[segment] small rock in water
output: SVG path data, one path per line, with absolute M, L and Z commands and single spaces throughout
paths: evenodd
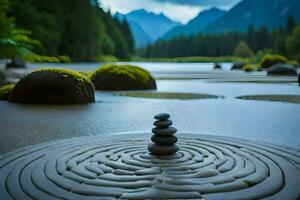
M 162 121 L 155 121 L 153 124 L 154 126 L 159 127 L 168 127 L 174 123 L 170 120 L 164 120 Z
M 160 113 L 156 115 L 155 114 L 154 119 L 161 120 L 166 120 L 170 118 L 170 114 L 166 113 Z

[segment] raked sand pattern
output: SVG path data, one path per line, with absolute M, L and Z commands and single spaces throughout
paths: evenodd
M 178 140 L 177 145 L 181 148 L 173 155 L 159 157 L 149 154 L 147 147 L 150 142 L 151 133 L 143 133 L 139 134 L 123 134 L 77 138 L 52 142 L 24 148 L 13 152 L 0 155 L 0 200 L 17 199 L 17 200 L 36 199 L 44 200 L 51 199 L 141 199 L 196 199 L 219 200 L 265 199 L 296 200 L 300 198 L 300 152 L 266 144 L 259 144 L 230 138 L 178 133 Z

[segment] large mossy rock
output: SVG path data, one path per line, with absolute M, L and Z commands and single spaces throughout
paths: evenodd
M 287 75 L 296 76 L 297 74 L 295 67 L 291 65 L 287 64 L 276 64 L 272 66 L 268 69 L 267 74 L 270 75 Z
M 42 104 L 80 104 L 87 103 L 95 101 L 94 92 L 94 87 L 91 81 L 86 77 L 77 72 L 67 69 L 53 68 L 43 69 L 35 71 L 29 74 L 19 81 L 14 88 L 11 95 L 10 101 L 13 102 L 23 103 Z
M 91 76 L 91 79 L 95 86 L 96 90 L 141 90 L 156 89 L 156 83 L 154 79 L 149 72 L 139 67 L 127 65 L 105 65 L 96 70 Z
M 255 66 L 250 64 L 245 65 L 242 69 L 242 70 L 246 72 L 251 72 L 256 70 Z
M 266 55 L 265 55 L 262 59 L 260 63 L 260 67 L 263 68 L 268 68 L 276 64 L 283 63 L 283 64 L 288 62 L 288 59 L 285 57 L 281 55 L 276 55 L 268 54 Z
M 5 85 L 1 87 L 0 88 L 0 100 L 3 101 L 8 101 L 10 99 L 11 93 L 15 85 L 13 84 L 8 84 L 10 85 Z

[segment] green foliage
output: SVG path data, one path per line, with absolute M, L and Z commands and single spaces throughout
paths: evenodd
M 256 70 L 256 67 L 250 64 L 245 65 L 242 69 L 243 70 L 246 72 L 251 72 Z
M 276 55 L 268 54 L 266 55 L 262 58 L 262 59 L 260 63 L 260 66 L 263 68 L 268 68 L 275 64 L 280 63 L 287 63 L 288 61 L 289 60 L 285 57 L 281 55 Z
M 75 1 L 71 0 L 66 0 L 62 1 L 58 0 L 45 1 L 35 0 L 13 0 L 11 4 L 9 15 L 14 18 L 16 27 L 32 31 L 32 37 L 42 42 L 40 46 L 35 46 L 32 50 L 44 56 L 29 56 L 31 59 L 39 61 L 40 60 L 53 62 L 62 61 L 66 62 L 70 60 L 61 59 L 59 55 L 67 55 L 73 61 L 79 62 L 88 61 L 95 61 L 103 54 L 113 55 L 121 59 L 129 59 L 134 50 L 134 46 L 128 24 L 125 22 L 120 22 L 112 18 L 110 14 L 103 11 L 98 5 L 98 1 L 79 0 Z
M 9 8 L 9 1 L 7 0 L 0 0 L 0 38 L 6 37 L 10 33 L 12 26 L 12 20 L 8 17 L 6 13 Z
M 291 33 L 296 25 L 296 23 L 292 16 L 289 16 L 286 23 L 286 30 L 290 33 Z
M 0 38 L 0 57 L 5 58 L 12 58 L 18 56 L 24 56 L 33 53 L 32 50 L 34 46 L 39 46 L 40 42 L 37 40 L 30 38 L 31 32 L 29 31 L 24 30 L 20 29 L 12 29 L 10 33 L 7 37 L 8 38 Z
M 13 84 L 8 84 L 10 85 L 5 85 L 1 87 L 0 88 L 0 100 L 4 100 L 5 101 L 10 99 L 11 93 L 15 85 Z
M 0 58 L 10 58 L 21 57 L 30 53 L 32 53 L 32 49 L 36 46 L 40 46 L 40 42 L 37 40 L 31 38 L 31 31 L 26 30 L 13 27 L 13 21 L 12 19 L 8 17 L 7 13 L 9 9 L 10 5 L 11 2 L 9 1 L 4 0 L 0 0 Z
M 83 75 L 78 72 L 72 70 L 60 68 L 45 68 L 41 69 L 38 69 L 27 75 L 18 82 L 12 91 L 10 101 L 14 102 L 23 103 L 50 104 L 80 104 L 85 103 L 94 102 L 94 87 L 90 79 Z
M 240 57 L 250 57 L 258 63 L 265 53 L 274 54 L 285 55 L 287 58 L 296 60 L 300 63 L 300 44 L 299 46 L 300 38 L 300 32 L 294 24 L 294 20 L 290 17 L 287 21 L 287 28 L 274 28 L 270 32 L 266 26 L 259 27 L 249 26 L 247 32 L 234 32 L 230 31 L 204 35 L 201 33 L 197 35 L 175 37 L 167 40 L 159 40 L 152 44 L 138 50 L 138 56 L 145 58 L 180 58 L 185 57 L 189 58 L 200 57 L 225 57 L 234 55 Z M 288 31 L 293 27 L 294 32 Z M 252 56 L 251 50 L 256 56 Z
M 56 56 L 58 57 L 45 56 L 34 54 L 29 54 L 25 56 L 24 59 L 29 62 L 39 62 L 56 63 L 70 63 L 71 61 L 69 57 L 67 56 Z
M 118 62 L 119 61 L 118 58 L 114 57 L 116 56 L 110 55 L 103 55 L 98 58 L 97 59 L 98 62 Z
M 154 79 L 149 72 L 139 67 L 128 65 L 106 65 L 99 68 L 92 74 L 91 79 L 95 86 L 96 90 L 135 90 L 152 89 L 156 89 L 156 84 Z
M 300 26 L 296 26 L 293 30 L 291 34 L 291 35 L 286 38 L 286 43 L 287 51 L 291 57 L 299 62 L 300 62 Z
M 287 63 L 296 67 L 300 67 L 300 65 L 298 61 L 294 60 L 291 60 L 287 62 Z
M 244 57 L 244 58 L 253 56 L 253 52 L 250 48 L 246 42 L 242 41 L 240 41 L 237 45 L 234 51 L 234 55 L 237 57 Z
M 24 0 L 12 0 L 11 3 L 11 8 L 9 12 L 9 15 L 14 18 L 15 23 L 16 27 L 23 29 L 30 30 L 32 33 L 32 37 L 40 41 L 41 41 L 42 45 L 36 47 L 32 50 L 41 54 L 52 56 L 56 56 L 55 52 L 58 50 L 61 37 L 61 31 L 63 26 L 62 21 L 58 21 L 58 18 L 63 17 L 63 13 L 64 8 L 60 7 L 59 1 L 57 0 L 46 1 L 30 0 L 22 1 Z M 50 12 L 56 12 L 53 14 Z
M 153 44 L 148 45 L 148 46 L 139 50 L 138 55 L 142 57 L 146 57 L 150 58 L 159 57 L 161 58 L 166 57 L 170 58 L 183 57 L 193 57 L 198 56 L 209 57 L 228 56 L 232 56 L 235 48 L 239 41 L 244 40 L 244 34 L 232 32 L 228 32 L 223 34 L 205 35 L 200 34 L 187 37 L 188 36 L 183 36 L 172 38 L 168 40 L 159 40 Z

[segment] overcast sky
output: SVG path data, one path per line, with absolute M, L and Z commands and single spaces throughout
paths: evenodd
M 207 9 L 214 6 L 223 9 L 227 10 L 241 0 L 100 0 L 101 6 L 105 9 L 110 9 L 112 13 L 119 12 L 125 14 L 131 11 L 139 9 L 144 9 L 158 14 L 163 12 L 167 16 L 173 20 L 178 21 L 182 23 L 187 23 L 191 19 L 195 17 L 201 10 Z

